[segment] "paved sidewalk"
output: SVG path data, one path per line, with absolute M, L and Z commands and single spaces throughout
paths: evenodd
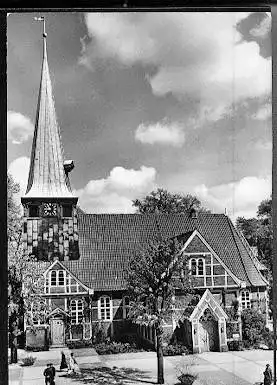
M 272 365 L 273 351 L 262 351 L 256 350 L 252 351 L 217 353 L 210 352 L 196 355 L 165 357 L 164 364 L 166 385 L 175 385 L 181 368 L 187 369 L 199 375 L 194 385 L 253 385 L 262 382 L 263 378 L 262 374 L 268 362 Z M 156 352 L 145 352 L 99 356 L 93 348 L 73 350 L 77 361 L 82 371 L 82 377 L 74 378 L 57 370 L 56 385 L 114 385 L 131 385 L 154 384 L 157 379 L 157 369 Z M 29 367 L 21 367 L 17 365 L 9 365 L 9 385 L 44 385 L 43 371 L 47 362 L 52 362 L 58 370 L 60 363 L 60 348 L 48 352 L 30 353 L 22 352 L 26 355 L 31 355 L 37 357 L 35 364 Z M 69 349 L 64 349 L 67 359 L 70 353 Z

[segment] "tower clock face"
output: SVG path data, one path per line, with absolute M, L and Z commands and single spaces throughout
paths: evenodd
M 57 214 L 57 205 L 53 203 L 45 203 L 43 206 L 43 215 L 46 216 L 56 216 Z

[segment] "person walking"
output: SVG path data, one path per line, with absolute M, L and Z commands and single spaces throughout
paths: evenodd
M 68 365 L 67 364 L 65 355 L 63 351 L 61 351 L 61 359 L 60 370 L 68 369 Z
M 69 373 L 80 373 L 80 370 L 77 362 L 74 356 L 73 351 L 70 355 L 69 362 Z
M 48 363 L 46 368 L 43 373 L 43 374 L 45 378 L 45 385 L 55 385 L 55 369 L 52 363 Z
M 264 383 L 262 384 L 267 385 L 271 385 L 272 383 L 273 376 L 272 375 L 272 370 L 269 364 L 268 365 L 267 363 L 266 368 L 263 374 L 264 374 Z

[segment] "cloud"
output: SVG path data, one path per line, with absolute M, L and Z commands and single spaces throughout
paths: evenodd
M 270 103 L 266 103 L 259 108 L 257 110 L 252 116 L 252 118 L 258 120 L 262 121 L 271 118 L 272 114 L 272 106 Z
M 20 187 L 20 191 L 15 197 L 17 204 L 20 204 L 20 199 L 26 192 L 29 170 L 30 162 L 30 158 L 26 157 L 19 157 L 10 163 L 9 168 L 8 166 L 8 171 L 12 176 L 15 182 L 19 183 Z
M 256 142 L 254 146 L 255 148 L 255 149 L 264 151 L 264 150 L 268 151 L 272 151 L 272 141 L 270 141 L 260 140 Z
M 156 143 L 166 145 L 166 144 L 178 147 L 182 146 L 185 140 L 185 134 L 183 128 L 180 124 L 176 122 L 172 123 L 160 122 L 150 124 L 143 124 L 145 123 L 140 124 L 136 130 L 135 135 L 135 139 L 141 142 L 141 143 L 154 144 Z
M 139 170 L 130 169 L 126 169 L 122 167 L 114 167 L 106 179 L 90 180 L 84 188 L 76 191 L 75 192 L 79 198 L 79 204 L 86 212 L 97 213 L 131 213 L 135 212 L 135 208 L 132 205 L 132 200 L 143 194 L 150 192 L 155 186 L 154 182 L 156 175 L 156 170 L 151 167 L 141 166 Z
M 20 113 L 12 111 L 8 111 L 7 116 L 7 123 L 8 139 L 12 141 L 13 144 L 20 144 L 28 140 L 30 136 L 32 136 L 34 129 L 34 128 L 33 124 L 29 118 L 25 116 Z
M 82 51 L 82 61 L 93 63 L 99 60 L 112 59 L 124 66 L 142 65 L 145 69 L 147 80 L 151 86 L 153 93 L 158 96 L 163 96 L 169 93 L 174 95 L 185 103 L 189 100 L 198 105 L 198 110 L 194 113 L 202 120 L 208 119 L 215 120 L 219 119 L 229 106 L 247 98 L 257 97 L 270 92 L 271 88 L 271 62 L 259 55 L 259 46 L 255 41 L 247 42 L 242 40 L 240 33 L 236 30 L 236 26 L 239 21 L 249 15 L 248 13 L 191 13 L 166 13 L 88 13 L 85 18 L 88 34 L 90 41 Z
M 208 187 L 204 184 L 196 187 L 195 190 L 196 195 L 201 199 L 203 204 L 205 204 L 216 212 L 223 212 L 227 210 L 228 215 L 232 217 L 233 219 L 239 216 L 252 217 L 256 217 L 257 208 L 261 201 L 270 197 L 271 191 L 271 181 L 269 177 L 264 178 L 260 177 L 249 176 L 243 178 L 239 181 L 231 183 Z
M 250 34 L 254 37 L 264 38 L 262 39 L 264 39 L 268 37 L 271 31 L 271 17 L 270 12 L 267 16 L 262 19 L 258 26 L 257 26 L 250 30 Z

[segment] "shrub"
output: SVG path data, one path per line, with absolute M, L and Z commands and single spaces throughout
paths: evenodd
M 195 380 L 196 380 L 197 376 L 192 374 L 186 373 L 184 373 L 179 376 L 178 375 L 178 379 L 180 383 L 180 384 L 185 385 L 192 385 Z
M 267 345 L 269 349 L 273 349 L 273 343 L 274 335 L 272 330 L 271 332 L 268 328 L 264 328 L 266 329 L 262 332 L 262 340 L 263 340 L 262 342 L 266 345 Z
M 229 351 L 242 351 L 243 349 L 243 342 L 240 340 L 235 340 L 227 342 L 228 347 Z
M 185 354 L 189 354 L 189 351 L 187 347 L 181 344 L 170 344 L 164 347 L 163 348 L 163 355 L 166 356 L 173 356 Z
M 242 338 L 246 346 L 248 345 L 251 347 L 263 342 L 262 334 L 265 329 L 266 323 L 265 317 L 261 313 L 256 310 L 252 309 L 247 309 L 242 312 L 241 316 L 242 324 Z
M 67 341 L 67 345 L 69 349 L 76 349 L 88 347 L 92 347 L 93 345 L 91 340 L 78 340 L 76 341 Z
M 94 347 L 96 351 L 99 355 L 111 354 L 128 353 L 141 351 L 143 349 L 140 349 L 134 344 L 118 342 L 112 341 L 114 342 L 94 344 Z
M 21 366 L 29 366 L 33 365 L 36 360 L 36 357 L 30 356 L 28 356 L 22 359 L 22 363 Z

